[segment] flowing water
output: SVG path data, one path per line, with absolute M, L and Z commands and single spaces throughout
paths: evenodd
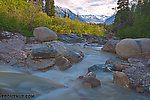
M 97 74 L 97 79 L 101 80 L 101 87 L 94 89 L 87 88 L 83 86 L 82 87 L 81 80 L 75 80 L 79 77 L 78 76 L 84 75 L 83 76 L 88 72 L 88 68 L 96 64 L 104 64 L 107 59 L 111 57 L 116 57 L 116 55 L 109 53 L 103 52 L 99 49 L 101 49 L 101 47 L 90 47 L 82 48 L 82 46 L 73 46 L 84 52 L 85 55 L 84 60 L 77 64 L 74 64 L 71 68 L 65 71 L 53 70 L 48 71 L 44 73 L 42 72 L 38 72 L 33 74 L 33 75 L 41 77 L 55 81 L 64 85 L 68 87 L 66 88 L 64 88 L 58 89 L 42 95 L 34 99 L 37 100 L 150 100 L 150 96 L 149 96 L 142 94 L 136 93 L 135 91 L 128 89 L 123 88 L 119 86 L 113 84 L 113 73 L 109 72 L 101 72 Z

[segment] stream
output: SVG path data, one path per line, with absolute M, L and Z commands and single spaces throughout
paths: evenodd
M 44 72 L 37 72 L 32 75 L 37 76 L 55 81 L 66 86 L 68 88 L 63 88 L 57 89 L 48 93 L 41 95 L 33 100 L 150 100 L 150 96 L 144 95 L 146 94 L 141 94 L 137 93 L 134 91 L 133 90 L 124 88 L 117 85 L 113 84 L 113 73 L 111 72 L 104 72 L 96 73 L 97 79 L 99 79 L 101 82 L 101 87 L 93 89 L 82 86 L 81 80 L 76 80 L 79 76 L 83 75 L 84 76 L 88 72 L 88 68 L 96 64 L 104 64 L 106 60 L 110 58 L 111 57 L 116 57 L 116 55 L 114 54 L 103 52 L 101 51 L 101 47 L 87 47 L 83 48 L 81 44 L 81 46 L 76 45 L 74 46 L 71 44 L 68 46 L 72 46 L 74 47 L 79 49 L 84 52 L 85 55 L 84 60 L 77 64 L 74 64 L 71 68 L 65 71 L 53 70 L 48 71 L 43 73 Z

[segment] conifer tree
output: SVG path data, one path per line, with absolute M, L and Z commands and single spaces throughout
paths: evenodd
M 116 16 L 115 20 L 115 24 L 118 24 L 116 25 L 120 24 L 130 22 L 130 16 L 131 18 L 130 14 L 131 16 L 129 6 L 129 0 L 118 0 L 117 5 L 118 5 L 117 10 L 118 10 Z
M 59 17 L 61 17 L 61 13 L 59 11 Z
M 77 21 L 79 21 L 79 13 L 77 13 Z
M 68 12 L 68 17 L 70 20 L 70 14 Z
M 68 17 L 67 16 L 67 11 L 65 9 L 65 13 L 64 18 Z

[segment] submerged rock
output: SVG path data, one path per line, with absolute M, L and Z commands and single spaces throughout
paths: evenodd
M 42 78 L 34 76 L 21 73 L 14 73 L 4 72 L 0 72 L 0 77 L 1 75 L 0 80 L 1 80 L 0 85 L 1 85 L 0 87 L 1 93 L 16 94 L 33 94 L 35 98 L 38 95 L 46 93 L 54 90 L 60 88 L 64 88 L 64 86 L 58 83 L 51 80 L 49 80 Z
M 84 77 L 82 82 L 83 86 L 90 88 L 96 88 L 101 86 L 101 84 L 99 80 L 93 77 Z
M 64 57 L 57 57 L 55 61 L 55 64 L 60 67 L 58 68 L 63 71 L 64 70 L 66 70 L 72 66 L 72 65 L 69 60 Z
M 57 40 L 57 34 L 48 28 L 44 27 L 39 27 L 34 29 L 34 33 L 33 33 L 35 37 L 36 37 L 41 41 L 53 41 Z

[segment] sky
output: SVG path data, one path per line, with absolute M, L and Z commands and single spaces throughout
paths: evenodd
M 117 6 L 117 0 L 55 0 L 55 5 L 62 7 L 67 8 L 74 12 L 75 14 L 79 13 L 81 15 L 88 15 L 90 14 L 95 15 L 104 15 L 109 16 L 113 15 L 115 11 L 111 9 Z

